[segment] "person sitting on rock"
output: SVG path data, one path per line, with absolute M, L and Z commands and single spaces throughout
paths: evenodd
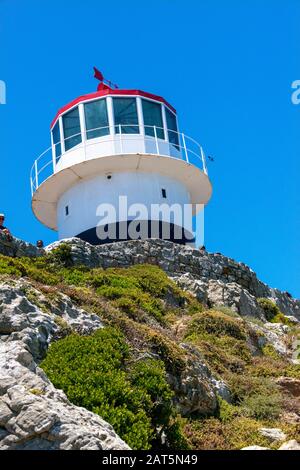
M 4 214 L 0 214 L 0 232 L 6 235 L 6 237 L 8 241 L 12 241 L 12 236 L 8 228 L 3 225 L 5 219 L 5 215 Z

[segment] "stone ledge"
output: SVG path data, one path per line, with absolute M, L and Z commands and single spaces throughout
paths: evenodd
M 7 239 L 6 235 L 0 232 L 0 254 L 7 256 L 14 257 L 24 257 L 22 256 L 31 257 L 35 257 L 40 256 L 44 254 L 44 250 L 40 249 L 33 245 L 17 238 L 13 237 L 11 241 Z

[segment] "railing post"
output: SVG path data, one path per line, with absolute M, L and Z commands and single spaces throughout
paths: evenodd
M 34 164 L 35 170 L 35 177 L 36 189 L 37 189 L 39 184 L 38 183 L 38 170 L 37 161 L 36 159 Z
M 187 150 L 185 137 L 184 133 L 180 134 L 182 135 L 182 137 L 184 149 L 186 160 L 187 163 L 189 163 L 188 152 Z
M 156 151 L 157 155 L 159 155 L 159 148 L 158 144 L 157 131 L 156 126 L 154 126 L 154 133 L 155 137 Z
M 86 148 L 87 136 L 87 132 L 86 128 L 85 121 L 84 107 L 82 103 L 78 105 L 79 114 L 80 124 L 81 133 L 80 131 L 82 146 L 83 146 L 84 154 L 84 160 L 86 160 Z
M 207 176 L 208 172 L 207 169 L 205 156 L 202 146 L 200 146 L 200 150 L 201 154 L 202 162 L 204 172 Z
M 120 153 L 123 154 L 123 148 L 122 133 L 121 124 L 118 125 L 119 130 L 120 142 Z

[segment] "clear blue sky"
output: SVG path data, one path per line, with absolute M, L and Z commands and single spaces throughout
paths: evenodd
M 42 227 L 31 212 L 29 183 L 29 170 L 33 161 L 49 144 L 49 125 L 58 108 L 77 96 L 96 90 L 96 82 L 93 78 L 92 69 L 94 64 L 109 78 L 123 87 L 136 88 L 162 95 L 177 108 L 181 129 L 201 142 L 207 153 L 214 156 L 215 162 L 210 164 L 210 176 L 215 190 L 206 212 L 206 246 L 209 251 L 219 251 L 251 266 L 263 281 L 300 297 L 300 270 L 299 241 L 300 107 L 291 103 L 291 83 L 300 78 L 300 0 L 180 0 L 122 1 L 76 0 L 68 1 L 0 0 L 0 79 L 7 83 L 7 105 L 0 105 L 1 210 L 7 214 L 7 224 L 16 236 L 34 242 L 41 237 L 47 243 L 56 239 L 56 234 Z

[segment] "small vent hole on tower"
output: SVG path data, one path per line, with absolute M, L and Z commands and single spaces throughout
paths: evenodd
M 167 190 L 163 188 L 162 191 L 162 196 L 163 198 L 167 198 L 166 191 Z
M 109 181 L 112 177 L 112 175 L 111 174 L 107 174 L 106 176 Z
M 65 216 L 68 216 L 69 214 L 69 206 L 67 206 L 69 205 L 65 206 Z

